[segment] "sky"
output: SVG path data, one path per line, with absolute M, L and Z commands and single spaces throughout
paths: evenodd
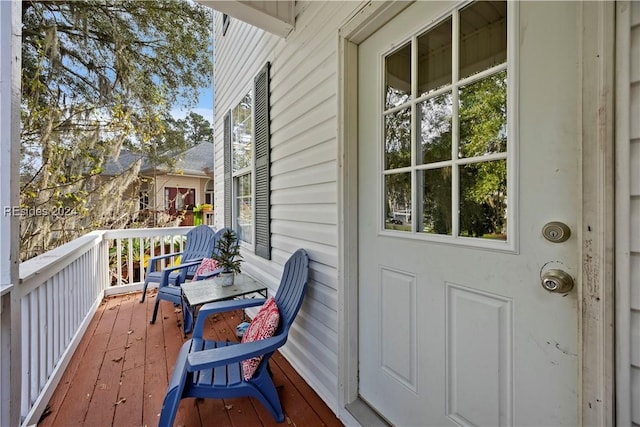
M 199 92 L 199 101 L 197 106 L 191 109 L 174 108 L 171 112 L 172 116 L 177 119 L 184 119 L 189 111 L 193 111 L 196 113 L 201 115 L 211 123 L 213 124 L 214 120 L 213 115 L 213 90 L 212 86 L 207 88 L 201 88 Z
M 202 116 L 206 119 L 213 125 L 214 123 L 214 106 L 213 95 L 214 93 L 213 84 L 209 87 L 199 89 L 199 98 L 198 105 L 190 109 L 178 108 L 177 107 L 171 110 L 172 116 L 176 119 L 184 119 L 190 110 Z M 213 42 L 214 44 L 213 26 L 210 33 L 210 50 L 211 60 L 213 63 Z

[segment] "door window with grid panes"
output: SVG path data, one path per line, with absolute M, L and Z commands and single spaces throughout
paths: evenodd
M 454 241 L 467 238 L 506 241 L 508 236 L 507 183 L 507 169 L 512 143 L 512 134 L 507 98 L 510 74 L 507 59 L 507 3 L 502 1 L 483 1 L 471 3 L 455 10 L 383 57 L 384 74 L 382 104 L 382 173 L 384 229 L 444 241 Z

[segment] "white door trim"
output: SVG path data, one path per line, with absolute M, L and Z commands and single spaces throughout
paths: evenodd
M 631 40 L 631 5 L 629 1 L 616 2 L 616 52 L 615 79 L 616 83 L 615 96 L 615 157 L 616 180 L 615 185 L 615 224 L 616 248 L 615 252 L 616 314 L 616 391 L 616 401 L 615 418 L 618 425 L 631 425 L 631 362 L 630 357 L 631 311 L 630 296 L 631 292 L 630 241 L 630 197 L 631 193 L 630 182 L 630 99 L 629 90 L 631 83 L 630 70 Z
M 581 66 L 582 100 L 582 116 L 578 118 L 582 123 L 582 227 L 577 232 L 582 244 L 582 268 L 579 293 L 579 324 L 582 342 L 581 357 L 582 425 L 610 426 L 614 424 L 615 393 L 614 386 L 614 174 L 614 126 L 615 2 L 581 2 L 582 34 L 582 62 Z
M 340 25 L 338 37 L 338 167 L 338 295 L 338 415 L 344 421 L 358 422 L 346 409 L 346 405 L 358 400 L 358 206 L 358 45 L 414 1 L 367 1 Z
M 613 211 L 614 172 L 613 117 L 615 6 L 614 2 L 584 2 L 581 8 L 583 53 L 582 74 L 579 78 L 582 86 L 582 115 L 576 119 L 582 121 L 582 189 L 583 212 L 581 227 L 575 232 L 582 243 L 582 270 L 578 282 L 583 284 L 579 290 L 579 328 L 581 336 L 581 356 L 579 361 L 581 398 L 581 425 L 613 425 L 615 404 L 614 385 L 614 302 L 613 298 L 614 260 L 614 216 Z M 357 197 L 358 191 L 357 59 L 358 45 L 412 2 L 367 2 L 341 26 L 338 39 L 338 163 L 339 266 L 338 279 L 339 330 L 338 357 L 339 416 L 343 419 L 352 419 L 345 406 L 358 399 L 358 223 Z

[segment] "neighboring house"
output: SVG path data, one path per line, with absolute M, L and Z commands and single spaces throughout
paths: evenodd
M 326 1 L 224 2 L 197 0 L 217 11 L 215 15 L 215 178 L 216 226 L 233 226 L 241 237 L 246 270 L 275 289 L 280 266 L 297 247 L 304 247 L 311 257 L 311 281 L 306 300 L 283 353 L 346 424 L 369 424 L 378 417 L 396 425 L 614 425 L 640 424 L 640 332 L 640 119 L 640 5 L 633 2 L 343 2 Z
M 108 162 L 103 173 L 106 177 L 116 175 L 130 167 L 135 161 L 142 159 L 139 175 L 141 179 L 135 188 L 139 188 L 140 210 L 142 216 L 147 216 L 150 225 L 154 225 L 154 218 L 158 220 L 157 216 L 167 214 L 172 218 L 178 218 L 181 225 L 194 225 L 194 215 L 193 208 L 200 204 L 213 204 L 213 162 L 214 144 L 204 142 L 192 147 L 179 155 L 175 165 L 171 166 L 165 164 L 154 167 L 146 157 L 129 151 L 123 150 L 117 160 Z

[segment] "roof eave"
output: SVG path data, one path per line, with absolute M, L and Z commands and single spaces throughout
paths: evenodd
M 240 1 L 196 0 L 196 2 L 228 15 L 283 38 L 287 36 L 295 28 L 295 1 L 281 0 L 265 2 L 263 1 Z

